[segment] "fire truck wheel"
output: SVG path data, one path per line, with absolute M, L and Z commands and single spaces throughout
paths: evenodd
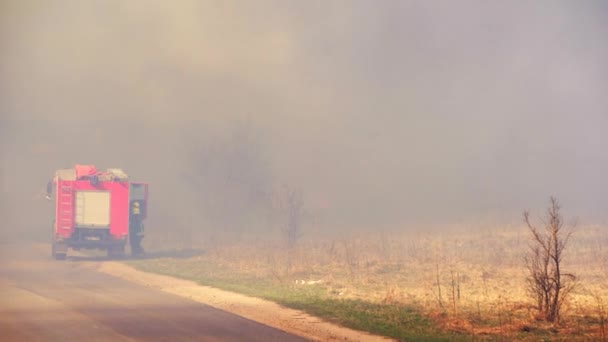
M 62 260 L 66 259 L 67 253 L 65 252 L 63 252 L 63 250 L 57 246 L 57 244 L 53 242 L 52 247 L 52 255 L 54 259 L 58 260 Z M 62 251 L 58 251 L 59 248 Z
M 109 247 L 107 253 L 108 257 L 111 258 L 120 258 L 124 257 L 125 253 L 125 248 L 124 246 L 121 246 L 117 247 Z
M 56 231 L 56 225 L 55 220 L 53 220 L 52 229 L 52 235 L 51 239 L 52 239 L 51 253 L 53 258 L 57 260 L 62 260 L 66 259 L 67 253 L 67 246 L 63 244 L 58 243 L 54 240 L 54 236 Z
M 66 254 L 64 253 L 56 253 L 54 256 L 55 259 L 58 260 L 65 260 L 66 258 Z

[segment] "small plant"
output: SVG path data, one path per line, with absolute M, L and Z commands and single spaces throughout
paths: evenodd
M 608 332 L 606 326 L 608 322 L 608 319 L 605 305 L 601 295 L 599 292 L 591 292 L 591 296 L 592 296 L 595 302 L 596 310 L 598 318 L 599 331 L 599 340 L 603 342 L 604 341 L 608 341 Z
M 439 265 L 437 262 L 436 267 L 436 281 L 437 289 L 436 298 L 438 302 L 440 308 L 444 311 L 445 311 L 445 305 L 444 307 L 442 296 L 440 278 Z
M 451 293 L 452 307 L 454 316 L 458 316 L 458 310 L 457 305 L 460 300 L 460 276 L 458 272 L 454 273 L 454 271 L 451 271 Z
M 351 282 L 354 281 L 358 273 L 359 263 L 359 258 L 354 242 L 343 239 L 342 242 L 344 247 L 344 251 L 345 261 L 348 267 Z

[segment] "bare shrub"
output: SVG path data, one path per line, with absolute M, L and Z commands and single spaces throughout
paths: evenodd
M 550 197 L 550 206 L 547 210 L 546 217 L 543 221 L 544 226 L 541 230 L 531 223 L 529 212 L 524 210 L 524 220 L 532 236 L 532 241 L 525 259 L 528 272 L 527 283 L 527 290 L 536 303 L 540 318 L 550 322 L 558 322 L 560 318 L 560 311 L 567 296 L 573 289 L 575 276 L 562 270 L 563 252 L 573 231 L 565 231 L 562 217 L 560 213 L 560 206 L 556 198 Z

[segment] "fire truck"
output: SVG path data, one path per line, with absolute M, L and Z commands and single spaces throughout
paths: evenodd
M 143 223 L 147 215 L 148 199 L 148 184 L 130 181 L 128 175 L 121 169 L 108 169 L 100 172 L 94 165 L 76 165 L 72 168 L 57 170 L 52 179 L 47 184 L 47 199 L 55 202 L 55 212 L 52 231 L 52 256 L 59 260 L 65 259 L 70 248 L 75 250 L 86 249 L 106 250 L 109 257 L 120 257 L 125 255 L 125 251 L 128 243 L 133 256 L 144 252 L 141 246 L 144 230 Z

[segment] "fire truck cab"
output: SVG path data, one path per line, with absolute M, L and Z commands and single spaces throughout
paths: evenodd
M 56 259 L 65 259 L 70 248 L 75 250 L 84 249 L 94 249 L 107 250 L 109 257 L 124 256 L 127 243 L 131 244 L 131 254 L 142 254 L 141 241 L 143 237 L 143 223 L 147 214 L 148 192 L 148 184 L 130 181 L 126 173 L 120 169 L 108 169 L 102 172 L 93 165 L 75 165 L 74 168 L 57 170 L 53 178 L 47 185 L 47 198 L 55 202 L 55 216 L 53 220 L 52 239 L 52 256 Z

